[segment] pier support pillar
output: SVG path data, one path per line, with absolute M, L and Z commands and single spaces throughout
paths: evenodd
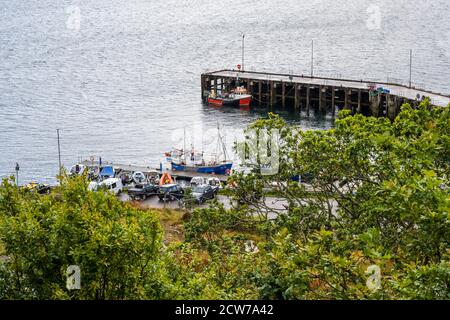
M 345 90 L 344 107 L 345 109 L 349 109 L 349 90 Z
M 361 105 L 361 90 L 358 90 L 358 102 L 357 111 L 355 112 L 360 113 L 362 112 Z
M 386 113 L 387 117 L 392 121 L 394 120 L 396 115 L 395 99 L 394 99 L 395 97 L 389 94 L 386 94 L 386 104 L 387 108 Z
M 296 84 L 294 84 L 294 109 L 297 111 L 299 107 L 299 88 L 300 86 Z
M 401 104 L 400 103 L 400 98 L 398 96 L 394 96 L 394 105 L 393 118 L 394 120 L 399 113 Z
M 381 102 L 380 96 L 379 94 L 375 95 L 374 94 L 370 94 L 369 99 L 370 108 L 371 116 L 378 117 L 380 109 L 380 100 Z
M 261 80 L 259 81 L 258 82 L 258 96 L 259 102 L 258 100 L 258 105 L 261 106 L 262 102 L 262 84 Z
M 282 94 L 282 107 L 284 110 L 285 106 L 285 83 L 283 82 L 281 82 Z
M 332 90 L 331 105 L 332 113 L 333 118 L 335 115 L 335 89 L 334 87 L 331 88 Z
M 307 116 L 311 115 L 310 114 L 310 88 L 308 85 L 306 93 L 306 106 Z
M 275 92 L 274 92 L 275 90 L 273 81 L 270 81 L 269 84 L 269 88 L 270 102 L 270 106 L 272 107 L 274 103 L 274 98 Z
M 323 87 L 321 86 L 319 86 L 319 93 L 318 98 L 319 102 L 318 100 L 319 104 L 319 112 L 323 113 L 321 112 L 323 112 L 322 94 L 323 96 L 322 91 Z
M 320 86 L 319 89 L 319 111 L 322 113 L 326 113 L 326 97 L 324 93 L 324 91 L 327 89 L 322 86 Z

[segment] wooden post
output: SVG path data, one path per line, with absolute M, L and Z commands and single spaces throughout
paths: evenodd
M 387 108 L 386 113 L 388 118 L 392 121 L 395 119 L 396 115 L 396 107 L 397 97 L 389 94 L 386 94 L 386 104 Z
M 270 106 L 273 106 L 274 100 L 274 85 L 273 81 L 270 81 L 269 84 L 269 88 L 270 102 Z
M 205 80 L 205 89 L 207 90 L 208 94 L 211 92 L 211 81 L 209 77 L 208 76 Z
M 358 90 L 358 102 L 357 113 L 361 113 L 362 112 L 361 107 L 361 90 Z
M 278 100 L 277 97 L 277 89 L 278 85 L 275 81 L 273 84 L 273 105 L 276 105 Z
M 400 104 L 400 98 L 399 100 L 398 96 L 394 96 L 394 105 L 393 120 L 395 119 L 399 112 Z
M 262 103 L 262 83 L 260 79 L 258 82 L 258 96 L 259 100 L 258 104 L 261 105 Z
M 348 109 L 348 104 L 349 92 L 346 88 L 345 92 L 345 96 L 344 107 L 346 109 Z
M 332 115 L 334 118 L 335 114 L 335 89 L 336 88 L 332 87 L 332 96 L 331 100 L 332 99 L 331 103 L 332 111 Z
M 393 109 L 393 105 L 392 101 L 391 96 L 388 92 L 386 95 L 386 115 L 389 119 L 393 120 L 391 118 L 391 114 Z
M 370 93 L 369 92 L 369 96 L 370 112 L 371 116 L 378 117 L 379 113 L 380 101 L 380 95 L 374 95 Z
M 282 80 L 281 84 L 282 90 L 282 107 L 284 110 L 285 106 L 285 84 Z
M 294 85 L 294 109 L 297 110 L 298 110 L 299 104 L 299 99 L 298 94 L 299 96 L 299 91 L 298 89 L 299 85 L 295 84 Z
M 323 95 L 323 86 L 320 86 L 319 89 L 319 111 L 322 113 L 324 113 Z
M 309 106 L 310 100 L 310 88 L 308 85 L 306 95 L 306 102 L 307 116 L 309 116 L 310 112 L 310 104 Z

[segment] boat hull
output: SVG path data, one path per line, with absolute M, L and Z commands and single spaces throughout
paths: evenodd
M 185 171 L 201 173 L 208 174 L 215 174 L 226 175 L 230 174 L 231 169 L 232 167 L 232 163 L 225 163 L 213 166 L 194 166 L 178 164 L 173 162 L 171 163 L 172 167 L 172 171 Z
M 244 96 L 246 97 L 230 99 L 224 98 L 208 98 L 207 102 L 210 104 L 218 106 L 232 106 L 236 107 L 249 106 L 252 100 L 252 96 Z

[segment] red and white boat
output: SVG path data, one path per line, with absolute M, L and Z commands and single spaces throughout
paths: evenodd
M 243 87 L 237 87 L 236 89 L 231 91 L 231 93 L 226 93 L 222 95 L 218 95 L 213 91 L 208 97 L 208 103 L 213 105 L 220 106 L 233 106 L 240 107 L 249 106 L 252 100 L 252 95 L 248 94 L 246 89 Z

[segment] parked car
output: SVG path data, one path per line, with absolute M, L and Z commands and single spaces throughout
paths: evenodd
M 159 191 L 158 196 L 161 201 L 166 201 L 179 200 L 183 198 L 184 196 L 184 191 L 182 187 L 180 185 L 176 184 L 167 184 L 159 187 Z
M 103 188 L 115 194 L 116 195 L 123 191 L 123 185 L 121 179 L 115 178 L 109 178 L 104 180 L 98 184 L 98 189 L 102 189 Z
M 133 188 L 128 189 L 128 194 L 132 200 L 140 199 L 144 200 L 148 197 L 159 193 L 159 188 L 157 185 L 151 184 L 145 184 L 143 185 L 137 185 Z
M 102 179 L 106 179 L 115 177 L 115 168 L 114 170 L 113 166 L 103 166 L 100 171 L 99 175 L 101 178 Z
M 205 185 L 194 186 L 192 189 L 192 195 L 200 205 L 202 203 L 208 200 L 209 200 L 213 199 L 216 195 L 218 191 L 218 187 L 214 188 L 214 187 L 208 184 L 203 184 Z

